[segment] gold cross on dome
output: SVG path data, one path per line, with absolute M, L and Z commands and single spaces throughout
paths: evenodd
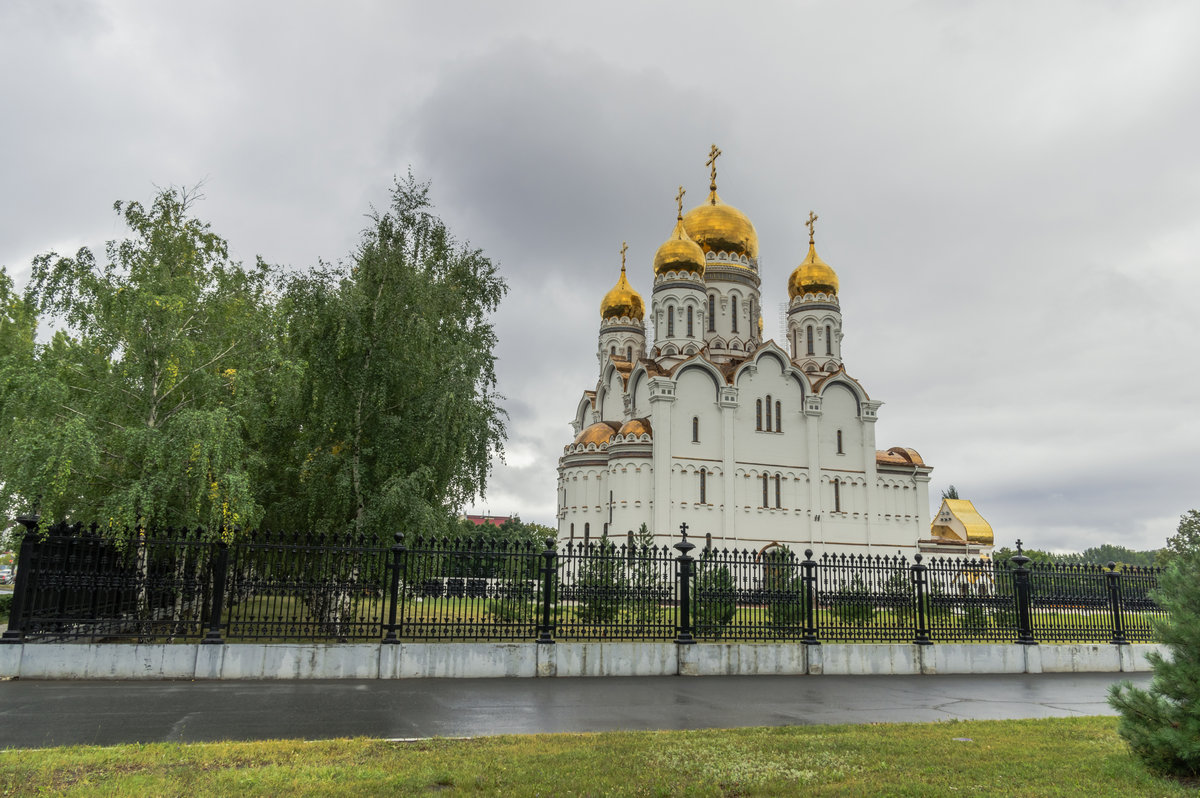
M 679 186 L 676 199 L 677 201 L 677 218 L 681 220 L 682 218 L 682 210 L 683 198 L 686 192 L 682 186 Z
M 626 254 L 627 250 L 627 245 L 625 241 L 622 241 L 622 246 L 620 250 L 622 261 L 622 271 L 625 271 Z
M 705 164 L 710 167 L 711 171 L 710 184 L 710 191 L 716 191 L 716 177 L 717 173 L 716 164 L 716 160 L 722 153 L 720 149 L 714 144 L 711 147 L 708 159 Z
M 805 223 L 809 230 L 810 238 L 810 245 L 814 243 L 814 233 L 815 223 L 820 217 L 810 210 L 809 218 Z

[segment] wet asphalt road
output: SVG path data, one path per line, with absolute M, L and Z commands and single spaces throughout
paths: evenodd
M 923 722 L 954 719 L 1003 719 L 1112 714 L 1105 700 L 1108 686 L 1130 675 L 1138 685 L 1149 682 L 1149 674 L 1043 674 L 1039 675 L 662 677 L 526 679 L 468 679 L 184 682 L 50 681 L 13 680 L 0 682 L 0 748 L 14 748 L 77 744 L 108 745 L 127 742 L 240 740 L 284 738 L 317 739 L 352 736 L 383 738 L 460 737 L 521 733 L 714 728 L 884 722 Z

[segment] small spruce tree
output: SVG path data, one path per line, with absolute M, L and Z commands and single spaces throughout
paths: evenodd
M 1152 652 L 1146 656 L 1155 672 L 1148 690 L 1136 689 L 1127 680 L 1110 688 L 1109 704 L 1120 713 L 1118 732 L 1148 767 L 1159 772 L 1193 778 L 1200 776 L 1200 545 L 1185 548 L 1181 545 L 1167 570 L 1161 576 L 1156 598 L 1168 613 L 1166 619 L 1156 620 L 1155 626 L 1159 639 L 1169 649 L 1169 657 Z M 1181 518 L 1179 539 L 1184 537 L 1184 526 L 1197 517 L 1194 510 Z

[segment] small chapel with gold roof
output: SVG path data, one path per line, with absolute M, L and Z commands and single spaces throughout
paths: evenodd
M 650 309 L 654 340 L 647 340 L 647 305 L 627 279 L 624 244 L 619 278 L 601 302 L 598 344 L 599 378 L 594 389 L 584 391 L 573 418 L 574 438 L 565 448 L 558 467 L 558 531 L 561 540 L 621 540 L 644 524 L 661 539 L 674 538 L 681 524 L 715 546 L 762 549 L 785 544 L 798 553 L 809 547 L 820 553 L 911 554 L 916 552 L 981 555 L 991 551 L 990 535 L 969 540 L 930 527 L 928 486 L 932 469 L 912 447 L 877 448 L 875 429 L 880 405 L 846 369 L 842 351 L 843 325 L 837 273 L 815 251 L 815 214 L 808 214 L 809 249 L 787 280 L 786 341 L 764 340 L 758 238 L 750 218 L 718 197 L 716 161 L 721 151 L 714 146 L 709 155 L 710 183 L 707 201 L 683 213 L 683 187 L 678 190 L 675 226 L 653 257 Z

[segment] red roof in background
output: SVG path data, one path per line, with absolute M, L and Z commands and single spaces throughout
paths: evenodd
M 488 525 L 501 526 L 505 521 L 509 520 L 510 516 L 471 515 L 473 514 L 468 514 L 464 516 L 466 520 L 470 521 L 476 525 Z

